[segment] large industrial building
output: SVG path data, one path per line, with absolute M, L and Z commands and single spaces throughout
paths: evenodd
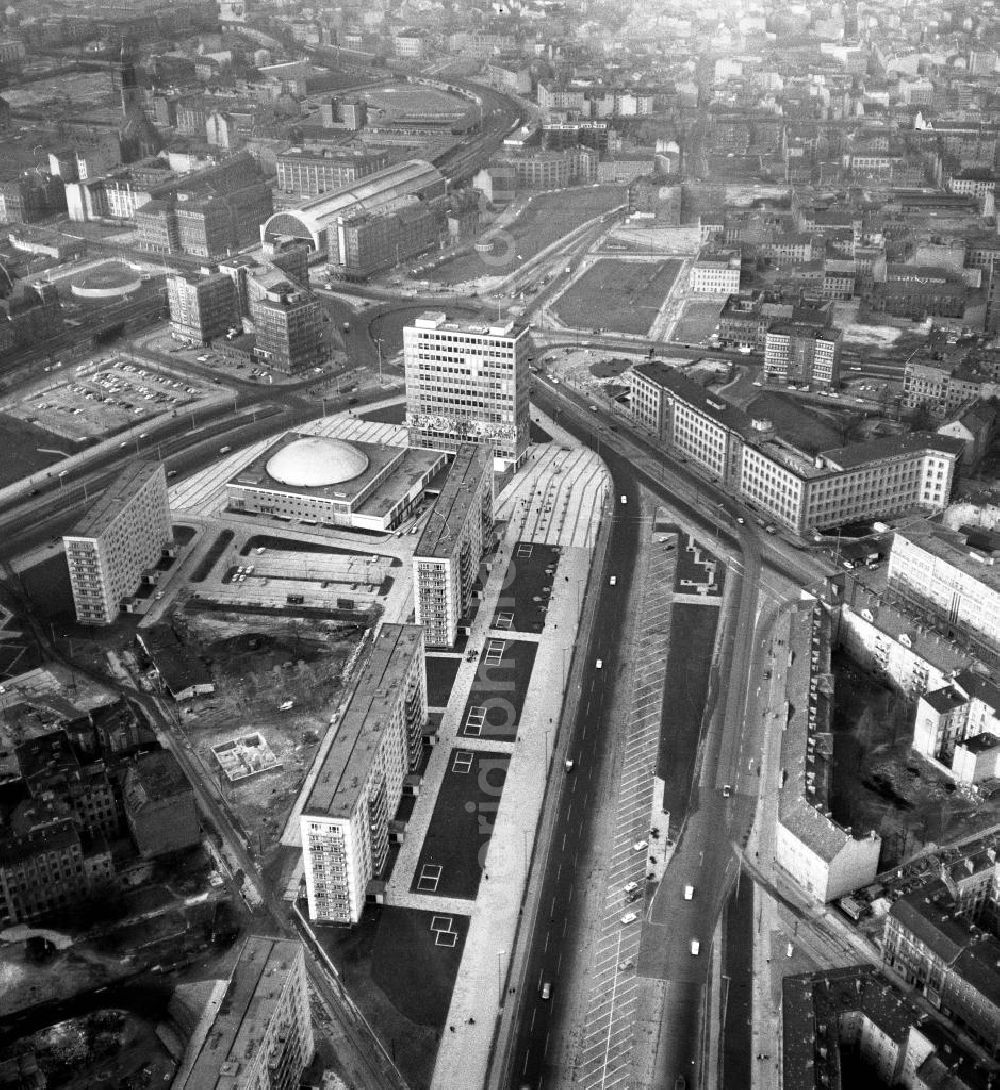
M 447 464 L 446 453 L 293 433 L 284 434 L 228 481 L 226 486 L 228 507 L 239 512 L 273 517 L 284 520 L 385 532 L 395 529 L 423 499 L 427 486 Z
M 427 199 L 445 194 L 447 181 L 438 170 L 425 160 L 414 159 L 404 161 L 368 175 L 353 185 L 321 195 L 298 208 L 281 211 L 270 217 L 261 228 L 261 239 L 268 244 L 287 237 L 305 240 L 314 252 L 329 254 L 331 264 L 339 263 L 338 224 L 341 219 L 361 213 L 372 213 L 379 210 L 393 210 L 417 199 Z
M 766 517 L 798 534 L 836 527 L 854 520 L 885 517 L 911 510 L 942 511 L 949 501 L 956 463 L 964 445 L 957 438 L 924 432 L 874 439 L 811 455 L 778 436 L 769 421 L 753 420 L 739 409 L 719 399 L 679 371 L 658 361 L 633 367 L 629 373 L 632 417 L 667 445 L 703 467 Z
M 126 468 L 63 539 L 68 565 L 77 620 L 82 624 L 111 625 L 120 614 L 124 601 L 138 589 L 144 573 L 156 565 L 172 537 L 165 468 L 162 463 L 135 461 Z
M 493 527 L 493 466 L 488 448 L 475 444 L 465 444 L 460 447 L 450 468 L 448 479 L 425 524 L 414 553 L 413 562 L 415 621 L 424 627 L 426 641 L 429 646 L 450 647 L 455 644 L 461 619 L 467 614 L 483 554 L 489 546 Z
M 495 471 L 501 472 L 521 465 L 529 447 L 529 381 L 528 360 L 532 340 L 527 326 L 515 320 L 493 323 L 486 321 L 449 321 L 445 313 L 429 311 L 404 328 L 404 357 L 406 392 L 406 420 L 411 446 L 456 451 L 463 442 L 477 442 L 492 447 Z
M 179 1090 L 295 1090 L 315 1051 L 303 948 L 299 941 L 252 935 L 248 937 L 232 969 L 224 994 L 209 999 L 209 1006 L 190 1037 L 184 1060 L 171 1086 Z
M 309 917 L 321 922 L 354 923 L 362 918 L 369 882 L 383 873 L 389 854 L 389 828 L 402 798 L 404 779 L 418 768 L 427 704 L 423 627 L 388 623 L 381 627 L 339 722 L 334 725 L 334 739 L 321 765 L 300 816 L 304 869 Z

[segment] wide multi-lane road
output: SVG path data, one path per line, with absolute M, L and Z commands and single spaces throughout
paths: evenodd
M 625 495 L 628 504 L 615 503 L 607 567 L 618 573 L 619 591 L 625 592 L 621 574 L 632 570 L 640 522 L 633 516 L 639 483 L 704 532 L 705 540 L 723 541 L 729 555 L 729 602 L 687 814 L 675 816 L 682 831 L 673 858 L 650 904 L 637 966 L 640 975 L 666 981 L 656 1085 L 670 1086 L 682 1075 L 689 1086 L 699 1085 L 704 1058 L 704 1018 L 713 934 L 739 869 L 732 851 L 750 829 L 759 783 L 754 763 L 760 743 L 747 712 L 760 666 L 757 636 L 762 591 L 769 594 L 768 578 L 787 577 L 806 584 L 817 577 L 817 562 L 780 539 L 768 539 L 771 554 L 766 557 L 752 520 L 739 524 L 743 511 L 739 503 L 626 430 L 611 431 L 583 398 L 541 379 L 535 386 L 534 401 L 589 444 L 598 446 L 612 474 L 616 496 Z M 506 1085 L 549 1086 L 554 1072 L 558 976 L 567 951 L 581 942 L 584 926 L 577 868 L 598 820 L 591 798 L 582 810 L 578 807 L 611 756 L 613 710 L 605 699 L 605 687 L 631 649 L 623 647 L 620 599 L 604 579 L 586 662 L 602 658 L 603 670 L 588 669 L 581 708 L 567 752 L 578 760 L 576 791 L 564 791 L 553 833 L 523 980 L 529 986 L 520 998 L 513 1047 L 501 1051 L 508 1056 Z M 550 999 L 542 997 L 539 986 L 547 980 L 554 984 Z M 683 898 L 686 884 L 696 888 L 692 901 Z M 692 939 L 700 951 L 692 956 Z

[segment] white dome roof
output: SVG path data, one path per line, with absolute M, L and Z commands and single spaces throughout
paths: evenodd
M 338 484 L 354 479 L 367 469 L 370 460 L 365 454 L 345 441 L 324 437 L 311 437 L 295 440 L 269 459 L 266 467 L 268 474 L 278 482 L 296 487 L 319 487 Z

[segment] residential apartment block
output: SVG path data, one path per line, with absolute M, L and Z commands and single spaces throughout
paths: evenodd
M 109 625 L 117 619 L 124 601 L 136 591 L 144 573 L 156 564 L 172 537 L 165 468 L 162 463 L 135 461 L 125 469 L 63 539 L 77 619 L 82 624 Z
M 785 699 L 789 717 L 781 735 L 781 773 L 775 859 L 794 881 L 819 901 L 826 903 L 873 881 L 877 873 L 882 839 L 874 832 L 858 836 L 834 821 L 827 808 L 832 786 L 831 748 L 826 744 L 832 728 L 833 690 L 830 674 L 831 622 L 823 607 L 815 601 L 803 601 L 778 623 L 785 629 L 785 642 L 791 653 L 786 675 Z
M 173 754 L 168 749 L 140 755 L 126 773 L 123 786 L 124 805 L 127 824 L 141 856 L 149 858 L 194 847 L 201 842 L 201 825 L 191 785 Z
M 764 356 L 764 378 L 768 383 L 813 385 L 820 388 L 828 388 L 839 384 L 842 331 L 832 326 L 819 326 L 804 322 L 779 322 L 769 326 L 765 335 Z
M 850 966 L 785 977 L 782 982 L 781 1016 L 782 1030 L 781 1085 L 788 1090 L 820 1090 L 852 1084 L 844 1075 L 844 1055 L 853 1057 L 867 1077 L 883 1086 L 898 1086 L 919 1090 L 946 1087 L 950 1090 L 982 1090 L 982 1073 L 975 1053 L 964 1049 L 927 1017 L 926 1010 L 885 980 L 873 966 Z
M 335 727 L 334 739 L 322 763 L 300 817 L 306 892 L 310 919 L 327 922 L 356 923 L 362 915 L 370 881 L 383 875 L 389 852 L 389 826 L 400 804 L 405 779 L 419 764 L 427 704 L 423 628 L 419 625 L 386 624 L 376 634 L 369 656 Z
M 918 702 L 914 722 L 913 749 L 942 767 L 959 782 L 973 784 L 997 777 L 1000 772 L 1000 689 L 990 679 L 975 671 L 965 670 L 934 690 L 924 693 Z
M 174 273 L 167 277 L 168 301 L 172 331 L 180 336 L 187 337 L 201 344 L 224 335 L 231 328 L 240 324 L 239 307 L 235 284 L 230 276 L 220 273 L 204 276 Z
M 919 606 L 936 614 L 949 626 L 971 641 L 977 652 L 990 664 L 1000 661 L 1000 575 L 994 567 L 996 555 L 969 547 L 968 535 L 926 522 L 922 522 L 895 533 L 889 558 L 888 581 L 890 587 Z
M 424 627 L 426 643 L 433 647 L 453 647 L 458 634 L 460 621 L 467 615 L 482 556 L 491 542 L 493 523 L 493 463 L 486 446 L 468 443 L 460 446 L 451 465 L 448 478 L 422 530 L 413 557 L 415 621 Z
M 932 415 L 938 418 L 946 418 L 971 401 L 984 400 L 1000 395 L 1000 384 L 989 374 L 965 367 L 953 361 L 916 358 L 907 361 L 904 372 L 903 401 L 905 407 L 913 409 L 925 405 Z
M 936 879 L 895 900 L 886 918 L 882 941 L 882 961 L 918 990 L 939 1010 L 960 1028 L 992 1049 L 1000 1035 L 1000 940 L 974 923 L 961 909 L 947 883 L 940 879 Z M 993 867 L 992 881 L 996 882 L 996 873 Z
M 478 442 L 493 448 L 494 468 L 499 472 L 521 465 L 529 446 L 529 387 L 528 356 L 531 350 L 529 327 L 512 320 L 494 324 L 466 321 L 449 321 L 445 313 L 429 311 L 404 328 L 404 357 L 406 392 L 406 420 L 411 446 L 456 451 L 463 442 Z
M 690 273 L 690 290 L 697 293 L 730 294 L 737 293 L 740 287 L 741 259 L 739 250 L 703 250 L 693 264 Z
M 181 1066 L 172 1084 L 175 1090 L 295 1090 L 315 1051 L 303 949 L 301 942 L 251 934 L 245 942 L 232 969 L 224 994 L 213 1002 L 215 1015 L 201 1018 L 190 1040 Z
M 633 418 L 673 449 L 690 458 L 726 484 L 760 512 L 797 533 L 837 526 L 856 519 L 880 517 L 911 509 L 942 511 L 950 496 L 955 464 L 963 445 L 952 437 L 924 433 L 872 440 L 810 456 L 777 436 L 768 421 L 752 420 L 740 410 L 707 393 L 704 388 L 675 369 L 656 361 L 635 366 L 628 373 Z

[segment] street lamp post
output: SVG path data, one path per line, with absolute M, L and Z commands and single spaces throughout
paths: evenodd
M 502 960 L 506 952 L 502 950 L 498 950 L 497 955 L 497 974 L 498 996 L 498 1002 L 499 1006 L 503 1007 L 503 993 L 502 970 Z
M 379 381 L 380 389 L 383 384 L 383 375 L 382 338 L 376 338 L 376 344 L 378 355 Z M 338 381 L 338 391 L 339 389 L 339 379 Z

